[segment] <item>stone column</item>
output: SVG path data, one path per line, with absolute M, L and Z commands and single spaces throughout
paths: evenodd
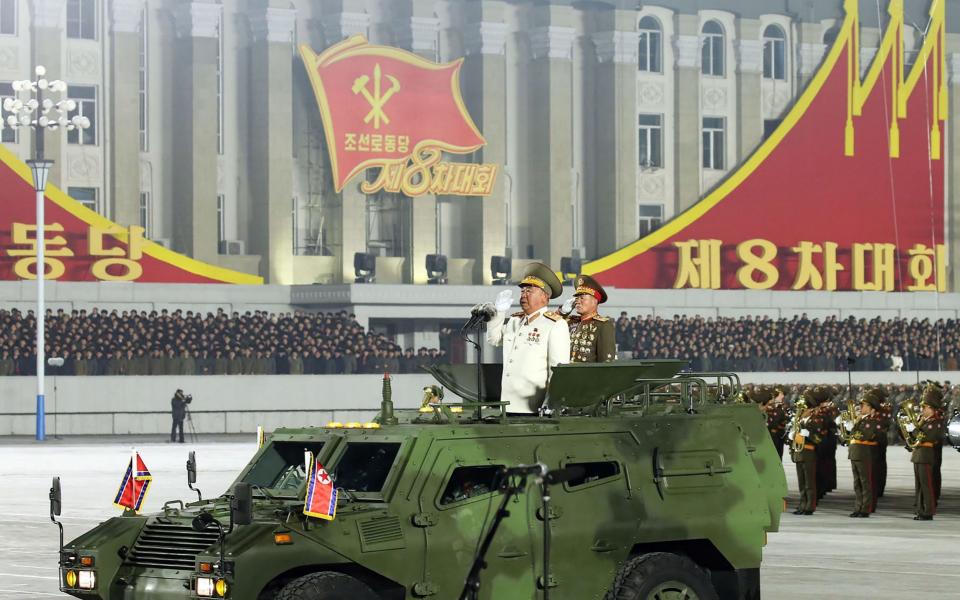
M 638 33 L 634 30 L 612 30 L 593 34 L 598 62 L 595 93 L 596 119 L 596 188 L 584 190 L 586 202 L 596 204 L 596 256 L 603 256 L 637 239 L 638 231 L 638 219 L 636 194 L 638 157 L 637 137 L 637 89 L 636 78 L 638 55 Z
M 736 134 L 737 162 L 742 162 L 756 147 L 763 137 L 763 122 L 762 103 L 763 91 L 761 85 L 763 48 L 760 40 L 759 21 L 752 19 L 739 18 L 736 22 L 737 35 L 736 46 L 736 66 L 737 130 Z
M 558 270 L 561 256 L 569 256 L 572 248 L 571 212 L 572 186 L 572 79 L 571 51 L 575 36 L 571 7 L 537 5 L 532 9 L 529 35 L 532 55 L 528 80 L 530 104 L 527 131 L 530 141 L 530 174 L 531 232 L 535 258 L 542 260 Z
M 505 52 L 507 28 L 503 21 L 502 2 L 489 2 L 484 4 L 483 21 L 467 22 L 464 39 L 467 56 L 462 74 L 463 90 L 469 112 L 487 141 L 486 145 L 472 156 L 474 161 L 495 164 L 501 171 L 506 160 L 506 91 L 503 84 L 506 74 Z M 480 284 L 490 284 L 492 280 L 489 268 L 491 257 L 505 253 L 505 183 L 501 172 L 491 194 L 486 197 L 467 197 L 462 200 L 467 205 L 466 216 L 472 227 L 464 230 L 468 237 L 467 256 L 476 258 L 474 282 Z
M 216 262 L 217 252 L 217 184 L 216 61 L 221 5 L 204 2 L 184 2 L 176 7 L 175 16 L 179 41 L 174 53 L 175 58 L 173 102 L 174 106 L 173 135 L 173 170 L 174 174 L 172 190 L 175 225 L 172 230 L 173 245 L 175 249 L 199 260 Z
M 292 149 L 288 133 L 293 129 L 292 116 L 292 43 L 297 11 L 292 9 L 267 7 L 254 10 L 250 16 L 250 28 L 252 36 L 251 63 L 249 166 L 249 183 L 252 200 L 251 205 L 250 254 L 263 255 L 262 274 L 268 283 L 293 284 L 292 193 Z
M 402 198 L 404 217 L 403 221 L 407 231 L 404 250 L 405 261 L 404 280 L 410 283 L 426 283 L 428 279 L 425 262 L 427 254 L 438 253 L 437 197 L 430 193 L 414 198 Z M 409 19 L 409 28 L 400 41 L 401 46 L 431 61 L 437 61 L 437 37 L 439 29 L 439 19 L 432 16 L 431 7 L 418 3 L 414 7 L 414 14 Z
M 801 93 L 810 80 L 822 61 L 828 48 L 822 41 L 823 37 L 822 28 L 820 23 L 800 22 L 798 28 L 799 34 L 797 60 L 798 67 L 797 71 L 798 83 L 797 88 Z
M 367 196 L 360 192 L 358 179 L 347 184 L 337 198 L 332 199 L 333 204 L 339 201 L 339 222 L 336 227 L 340 245 L 340 282 L 352 284 L 356 275 L 353 267 L 354 253 L 366 251 L 366 208 Z M 324 20 L 324 33 L 329 46 L 355 34 L 366 35 L 370 17 L 366 13 L 348 12 L 330 13 Z
M 113 35 L 111 41 L 111 57 L 110 118 L 104 125 L 111 127 L 111 142 L 108 148 L 109 154 L 112 190 L 109 196 L 113 201 L 112 219 L 123 226 L 139 225 L 140 164 L 139 115 L 139 26 L 144 8 L 144 0 L 114 0 L 111 5 L 111 21 Z
M 698 15 L 677 14 L 675 26 L 676 36 L 674 40 L 676 62 L 674 105 L 674 170 L 676 197 L 675 208 L 678 213 L 693 205 L 699 199 L 701 172 L 701 155 L 700 151 L 701 121 L 699 106 L 700 47 Z
M 945 152 L 943 157 L 945 170 L 947 209 L 947 235 L 946 240 L 948 256 L 948 291 L 956 293 L 960 288 L 960 216 L 960 117 L 960 65 L 960 53 L 954 52 L 946 55 L 947 70 L 946 75 L 948 90 L 948 119 L 943 123 Z
M 36 80 L 32 67 L 42 64 L 47 70 L 47 78 L 52 79 L 64 79 L 64 71 L 62 59 L 63 51 L 66 0 L 32 0 L 32 63 L 28 72 L 23 73 L 22 79 Z M 48 178 L 48 182 L 62 188 L 61 172 L 64 161 L 63 147 L 66 143 L 66 134 L 58 131 L 58 134 L 44 136 L 44 157 L 55 161 Z M 30 136 L 29 144 L 31 156 L 35 155 L 32 130 L 20 131 L 20 136 Z

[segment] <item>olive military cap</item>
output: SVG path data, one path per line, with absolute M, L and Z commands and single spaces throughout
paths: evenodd
M 594 279 L 587 275 L 579 275 L 576 280 L 576 289 L 574 295 L 587 294 L 595 297 L 600 304 L 606 302 L 607 298 L 607 294 L 601 285 Z
M 935 385 L 932 384 L 927 386 L 922 395 L 920 405 L 927 405 L 938 410 L 943 408 L 943 393 L 941 389 Z
M 518 285 L 521 287 L 528 286 L 535 286 L 547 292 L 551 299 L 559 297 L 562 292 L 562 286 L 561 282 L 557 276 L 546 264 L 535 262 L 529 264 L 524 271 L 523 277 Z
M 879 410 L 881 409 L 883 401 L 882 393 L 875 388 L 866 390 L 861 398 L 861 403 L 865 403 L 874 409 Z

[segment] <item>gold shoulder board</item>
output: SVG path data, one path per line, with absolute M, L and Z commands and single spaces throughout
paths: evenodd
M 562 317 L 558 314 L 554 312 L 550 311 L 543 313 L 543 316 L 553 321 L 557 321 L 562 319 Z

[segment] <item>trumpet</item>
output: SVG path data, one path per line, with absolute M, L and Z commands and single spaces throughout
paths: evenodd
M 916 405 L 912 400 L 908 400 L 899 407 L 896 417 L 897 422 L 906 447 L 911 452 L 922 440 L 923 435 L 921 429 L 922 421 L 919 417 L 916 411 Z
M 854 401 L 850 398 L 846 404 L 846 409 L 839 414 L 835 420 L 838 436 L 843 445 L 847 445 L 852 438 L 851 432 L 859 421 L 861 416 Z M 852 426 L 848 430 L 847 426 L 848 424 Z
M 806 440 L 804 436 L 800 434 L 802 427 L 801 416 L 807 409 L 807 404 L 805 400 L 800 397 L 795 404 L 791 418 L 791 424 L 789 429 L 790 437 L 791 450 L 796 453 L 802 452 Z

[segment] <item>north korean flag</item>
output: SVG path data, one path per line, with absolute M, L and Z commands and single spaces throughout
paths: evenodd
M 337 491 L 334 487 L 332 479 L 323 466 L 316 462 L 314 454 L 308 451 L 304 453 L 308 476 L 308 485 L 303 514 L 331 521 L 336 517 Z
M 152 480 L 152 476 L 139 454 L 135 451 L 130 460 L 115 498 L 114 503 L 118 507 L 139 512 Z M 136 464 L 136 471 L 133 470 Z

